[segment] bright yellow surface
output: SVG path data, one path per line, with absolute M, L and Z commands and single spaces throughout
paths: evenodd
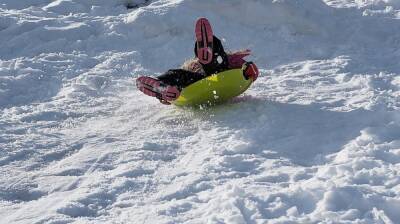
M 252 81 L 251 79 L 247 80 L 244 77 L 241 69 L 234 69 L 222 72 L 198 81 L 190 85 L 183 89 L 179 98 L 170 103 L 180 106 L 207 105 L 211 105 L 219 103 L 230 99 L 243 93 L 251 85 Z

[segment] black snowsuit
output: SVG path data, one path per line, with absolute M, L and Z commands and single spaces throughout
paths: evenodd
M 213 36 L 213 58 L 211 62 L 207 64 L 202 64 L 203 69 L 207 75 L 207 76 L 226 70 L 228 67 L 228 59 L 221 42 L 217 37 Z M 197 46 L 197 42 L 195 42 L 195 43 L 194 51 L 197 58 L 197 50 L 196 52 Z M 219 59 L 220 63 L 218 61 Z
M 225 52 L 221 42 L 217 37 L 213 36 L 213 58 L 211 62 L 207 64 L 200 63 L 202 67 L 206 74 L 201 73 L 193 72 L 182 69 L 171 69 L 166 72 L 158 77 L 157 78 L 164 83 L 168 85 L 176 86 L 180 89 L 184 88 L 189 85 L 206 77 L 211 75 L 228 69 L 228 58 Z M 197 58 L 197 52 L 196 50 L 197 46 L 197 42 L 195 42 L 194 52 Z

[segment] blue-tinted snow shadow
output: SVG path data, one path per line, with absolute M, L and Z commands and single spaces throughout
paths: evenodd
M 273 102 L 264 99 L 260 99 L 249 97 L 245 97 L 226 104 L 215 107 L 209 108 L 203 111 L 197 111 L 202 119 L 206 119 L 224 128 L 235 130 L 235 137 L 247 143 L 246 149 L 242 147 L 238 152 L 233 149 L 230 153 L 241 153 L 258 154 L 265 157 L 265 150 L 273 153 L 267 155 L 276 158 L 282 157 L 288 159 L 295 164 L 307 166 L 323 163 L 327 155 L 340 151 L 349 141 L 360 135 L 360 131 L 365 128 L 371 126 L 376 126 L 385 121 L 384 116 L 378 112 L 361 109 L 345 112 L 332 111 L 324 109 L 319 104 L 304 105 Z

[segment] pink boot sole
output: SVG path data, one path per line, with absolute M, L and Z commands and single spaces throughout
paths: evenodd
M 202 64 L 207 64 L 211 62 L 213 57 L 213 32 L 211 26 L 209 22 L 206 18 L 201 18 L 197 20 L 195 28 L 195 32 L 197 44 L 196 52 L 197 50 L 197 56 L 199 60 Z
M 180 95 L 180 91 L 174 86 L 165 85 L 158 80 L 150 77 L 143 76 L 138 78 L 137 77 L 136 84 L 137 88 L 145 94 L 149 96 L 155 97 L 159 99 L 162 103 L 167 104 L 167 102 L 173 101 L 177 99 Z

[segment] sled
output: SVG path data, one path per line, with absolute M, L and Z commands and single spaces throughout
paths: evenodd
M 221 103 L 233 98 L 241 94 L 249 88 L 253 81 L 251 78 L 247 79 L 244 77 L 242 69 L 232 69 L 209 76 L 190 85 L 182 89 L 179 97 L 176 100 L 169 102 L 177 106 L 185 106 L 208 105 L 213 105 Z

